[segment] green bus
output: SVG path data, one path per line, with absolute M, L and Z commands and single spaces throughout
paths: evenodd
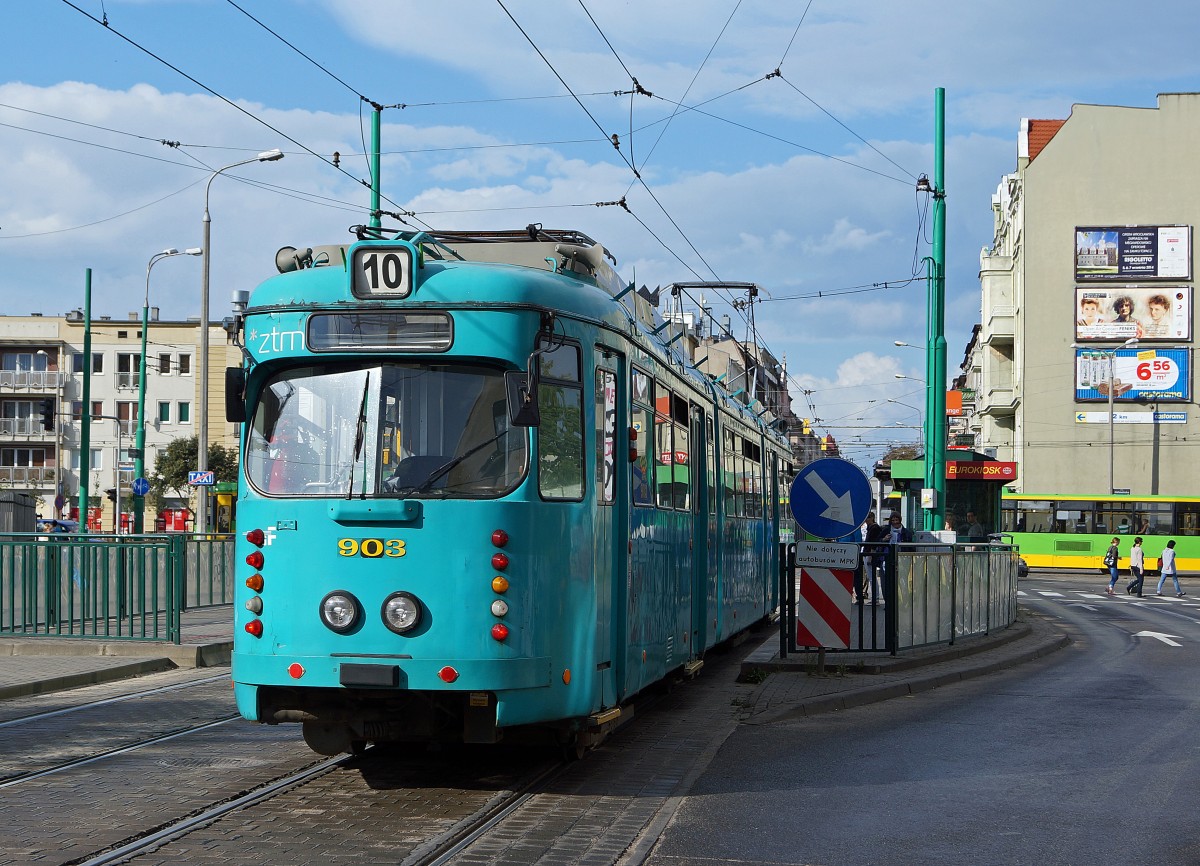
M 1002 493 L 1002 532 L 1010 534 L 1031 568 L 1106 570 L 1101 561 L 1113 537 L 1121 538 L 1121 569 L 1128 569 L 1128 555 L 1134 537 L 1142 536 L 1147 570 L 1153 570 L 1158 557 L 1169 540 L 1176 540 L 1178 571 L 1200 571 L 1200 497 L 1101 495 L 1012 494 Z

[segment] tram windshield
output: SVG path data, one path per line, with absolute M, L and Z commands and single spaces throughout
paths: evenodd
M 526 474 L 528 433 L 510 425 L 502 370 L 479 366 L 446 364 L 431 366 L 388 364 L 373 366 L 308 366 L 288 369 L 271 378 L 260 393 L 246 442 L 245 475 L 256 490 L 274 496 L 493 497 L 511 491 Z

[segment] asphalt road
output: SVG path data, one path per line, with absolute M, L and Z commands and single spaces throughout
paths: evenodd
M 1022 604 L 1061 619 L 1075 642 L 1064 650 L 1010 671 L 900 699 L 793 722 L 738 727 L 697 782 L 646 862 L 652 866 L 759 864 L 1194 864 L 1200 861 L 1200 784 L 1200 738 L 1196 726 L 1200 704 L 1200 587 L 1195 598 L 1153 597 L 1153 582 L 1145 600 L 1105 596 L 1100 575 L 1059 578 L 1036 574 L 1021 581 Z

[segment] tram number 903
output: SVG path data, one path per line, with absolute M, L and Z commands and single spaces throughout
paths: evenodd
M 383 539 L 371 538 L 363 539 L 341 538 L 337 540 L 339 555 L 345 557 L 361 556 L 367 558 L 392 557 L 402 557 L 406 555 L 406 549 L 405 542 L 400 539 Z

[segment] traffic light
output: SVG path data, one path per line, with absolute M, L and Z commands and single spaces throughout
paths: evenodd
M 54 431 L 55 427 L 55 401 L 52 399 L 42 399 L 40 407 L 43 428 L 47 431 Z
M 109 488 L 104 491 L 106 496 L 110 501 L 115 503 L 116 499 L 116 488 Z

